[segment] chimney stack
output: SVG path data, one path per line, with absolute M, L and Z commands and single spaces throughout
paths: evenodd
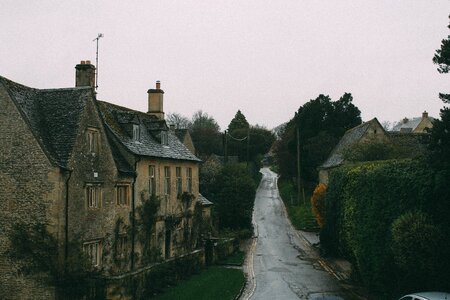
M 428 117 L 428 112 L 426 111 L 425 110 L 422 114 L 422 119 L 427 119 Z
M 159 120 L 164 120 L 163 99 L 163 97 L 164 91 L 161 89 L 160 80 L 156 81 L 156 88 L 154 89 L 149 89 L 148 92 L 148 114 L 156 116 Z
M 87 60 L 85 61 L 81 61 L 79 65 L 78 63 L 75 68 L 76 70 L 76 81 L 75 86 L 77 87 L 90 86 L 91 88 L 95 88 L 95 66 L 91 64 L 91 60 Z

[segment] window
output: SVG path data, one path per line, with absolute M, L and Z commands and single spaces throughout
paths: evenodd
M 127 256 L 128 252 L 128 239 L 127 235 L 119 235 L 117 239 L 116 250 L 117 255 L 122 258 L 124 258 Z
M 182 182 L 181 171 L 181 167 L 176 167 L 176 188 L 177 194 L 179 197 L 182 193 Z
M 117 185 L 116 188 L 116 204 L 119 206 L 129 206 L 129 199 L 130 197 L 129 192 L 130 190 L 129 185 Z
M 88 128 L 86 131 L 86 142 L 90 153 L 97 154 L 99 149 L 99 130 L 94 128 Z
M 168 135 L 166 131 L 161 131 L 161 144 L 167 146 L 168 144 Z
M 139 141 L 140 139 L 140 129 L 139 125 L 135 124 L 133 124 L 133 141 Z
M 186 175 L 187 191 L 188 193 L 192 193 L 192 168 L 187 168 L 186 171 Z
M 100 185 L 96 184 L 86 184 L 86 199 L 87 207 L 90 208 L 100 208 L 101 206 L 102 192 Z
M 165 177 L 164 184 L 164 191 L 165 195 L 170 195 L 171 191 L 171 180 L 170 167 L 166 166 L 165 168 L 164 166 L 164 173 Z
M 149 195 L 156 195 L 156 170 L 154 165 L 150 165 L 149 168 Z
M 95 242 L 91 242 L 85 243 L 83 245 L 83 250 L 91 262 L 94 267 L 100 266 L 101 260 L 101 245 L 100 241 L 93 241 Z

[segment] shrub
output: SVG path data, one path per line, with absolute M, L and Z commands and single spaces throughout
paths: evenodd
M 405 290 L 416 289 L 425 290 L 434 288 L 433 279 L 438 277 L 439 263 L 436 259 L 436 254 L 442 247 L 442 236 L 440 231 L 428 215 L 420 211 L 410 211 L 401 215 L 393 222 L 391 230 L 392 236 L 392 249 L 395 262 L 402 274 L 399 278 L 402 289 Z
M 403 276 L 403 272 L 397 264 L 392 244 L 391 227 L 393 222 L 407 211 L 413 210 L 426 212 L 437 226 L 445 226 L 447 218 L 437 218 L 441 215 L 437 209 L 444 206 L 443 197 L 436 197 L 436 174 L 422 162 L 413 160 L 389 160 L 391 161 L 371 162 L 338 168 L 332 172 L 325 199 L 326 213 L 326 222 L 321 231 L 321 245 L 326 253 L 337 254 L 342 254 L 351 261 L 364 284 L 372 291 L 376 293 L 382 291 L 388 293 L 379 297 L 393 297 Z M 431 280 L 437 283 L 440 289 L 449 289 L 448 271 L 442 266 L 443 274 L 439 276 L 427 273 Z M 431 255 L 436 259 L 440 260 L 443 266 L 449 266 L 449 257 L 436 249 Z M 447 235 L 443 240 L 448 242 L 448 233 L 442 232 Z M 439 248 L 447 249 L 448 245 Z
M 321 183 L 316 186 L 316 187 L 311 198 L 312 211 L 314 215 L 319 226 L 322 228 L 325 222 L 325 201 L 326 189 L 326 185 L 322 183 Z

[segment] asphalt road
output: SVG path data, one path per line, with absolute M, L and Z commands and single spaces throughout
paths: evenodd
M 247 299 L 267 300 L 280 299 L 350 299 L 341 288 L 338 281 L 323 269 L 319 261 L 317 251 L 310 246 L 305 240 L 300 237 L 292 227 L 287 219 L 284 207 L 278 193 L 276 174 L 267 168 L 262 168 L 263 178 L 257 191 L 253 218 L 255 225 L 256 242 L 252 248 L 253 262 L 248 268 L 254 276 L 254 280 L 250 280 L 248 287 L 242 298 Z

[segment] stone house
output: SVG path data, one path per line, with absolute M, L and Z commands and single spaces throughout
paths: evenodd
M 40 282 L 39 278 L 18 273 L 17 264 L 9 259 L 8 251 L 12 251 L 9 237 L 15 225 L 45 224 L 58 241 L 61 263 L 67 258 L 72 250 L 70 245 L 74 242 L 87 254 L 93 265 L 107 275 L 123 274 L 143 267 L 148 261 L 143 259 L 145 247 L 151 246 L 157 259 L 165 259 L 186 253 L 195 247 L 192 216 L 196 207 L 200 207 L 199 211 L 208 210 L 211 204 L 199 200 L 198 173 L 200 161 L 177 137 L 165 124 L 163 106 L 163 92 L 158 81 L 156 88 L 148 91 L 149 112 L 143 113 L 97 100 L 94 90 L 95 67 L 88 61 L 76 65 L 76 83 L 74 88 L 36 89 L 19 84 L 0 76 L 0 214 L 0 291 L 14 299 L 53 299 L 54 291 Z M 150 241 L 139 241 L 137 225 L 139 207 L 153 195 L 160 198 Z
M 321 183 L 328 184 L 329 174 L 330 171 L 344 163 L 344 153 L 347 148 L 357 143 L 368 142 L 372 141 L 383 142 L 388 141 L 388 135 L 378 120 L 375 118 L 357 126 L 346 131 L 346 132 L 324 163 L 318 168 L 319 172 L 319 182 Z
M 398 157 L 408 157 L 413 158 L 423 155 L 426 150 L 426 146 L 428 139 L 427 128 L 432 128 L 432 122 L 433 118 L 429 117 L 425 111 L 422 118 L 415 118 L 413 122 L 405 122 L 394 127 L 393 131 L 386 131 L 382 126 L 379 121 L 375 118 L 348 130 L 344 135 L 323 164 L 318 168 L 319 174 L 319 182 L 328 185 L 329 173 L 334 169 L 348 162 L 344 158 L 346 150 L 358 144 L 369 143 L 379 143 L 388 144 L 394 148 Z
M 427 112 L 425 110 L 422 114 L 422 117 L 408 118 L 406 118 L 406 117 L 395 125 L 392 130 L 393 132 L 410 133 L 426 133 L 428 129 L 432 129 L 433 125 L 434 118 L 429 116 Z

